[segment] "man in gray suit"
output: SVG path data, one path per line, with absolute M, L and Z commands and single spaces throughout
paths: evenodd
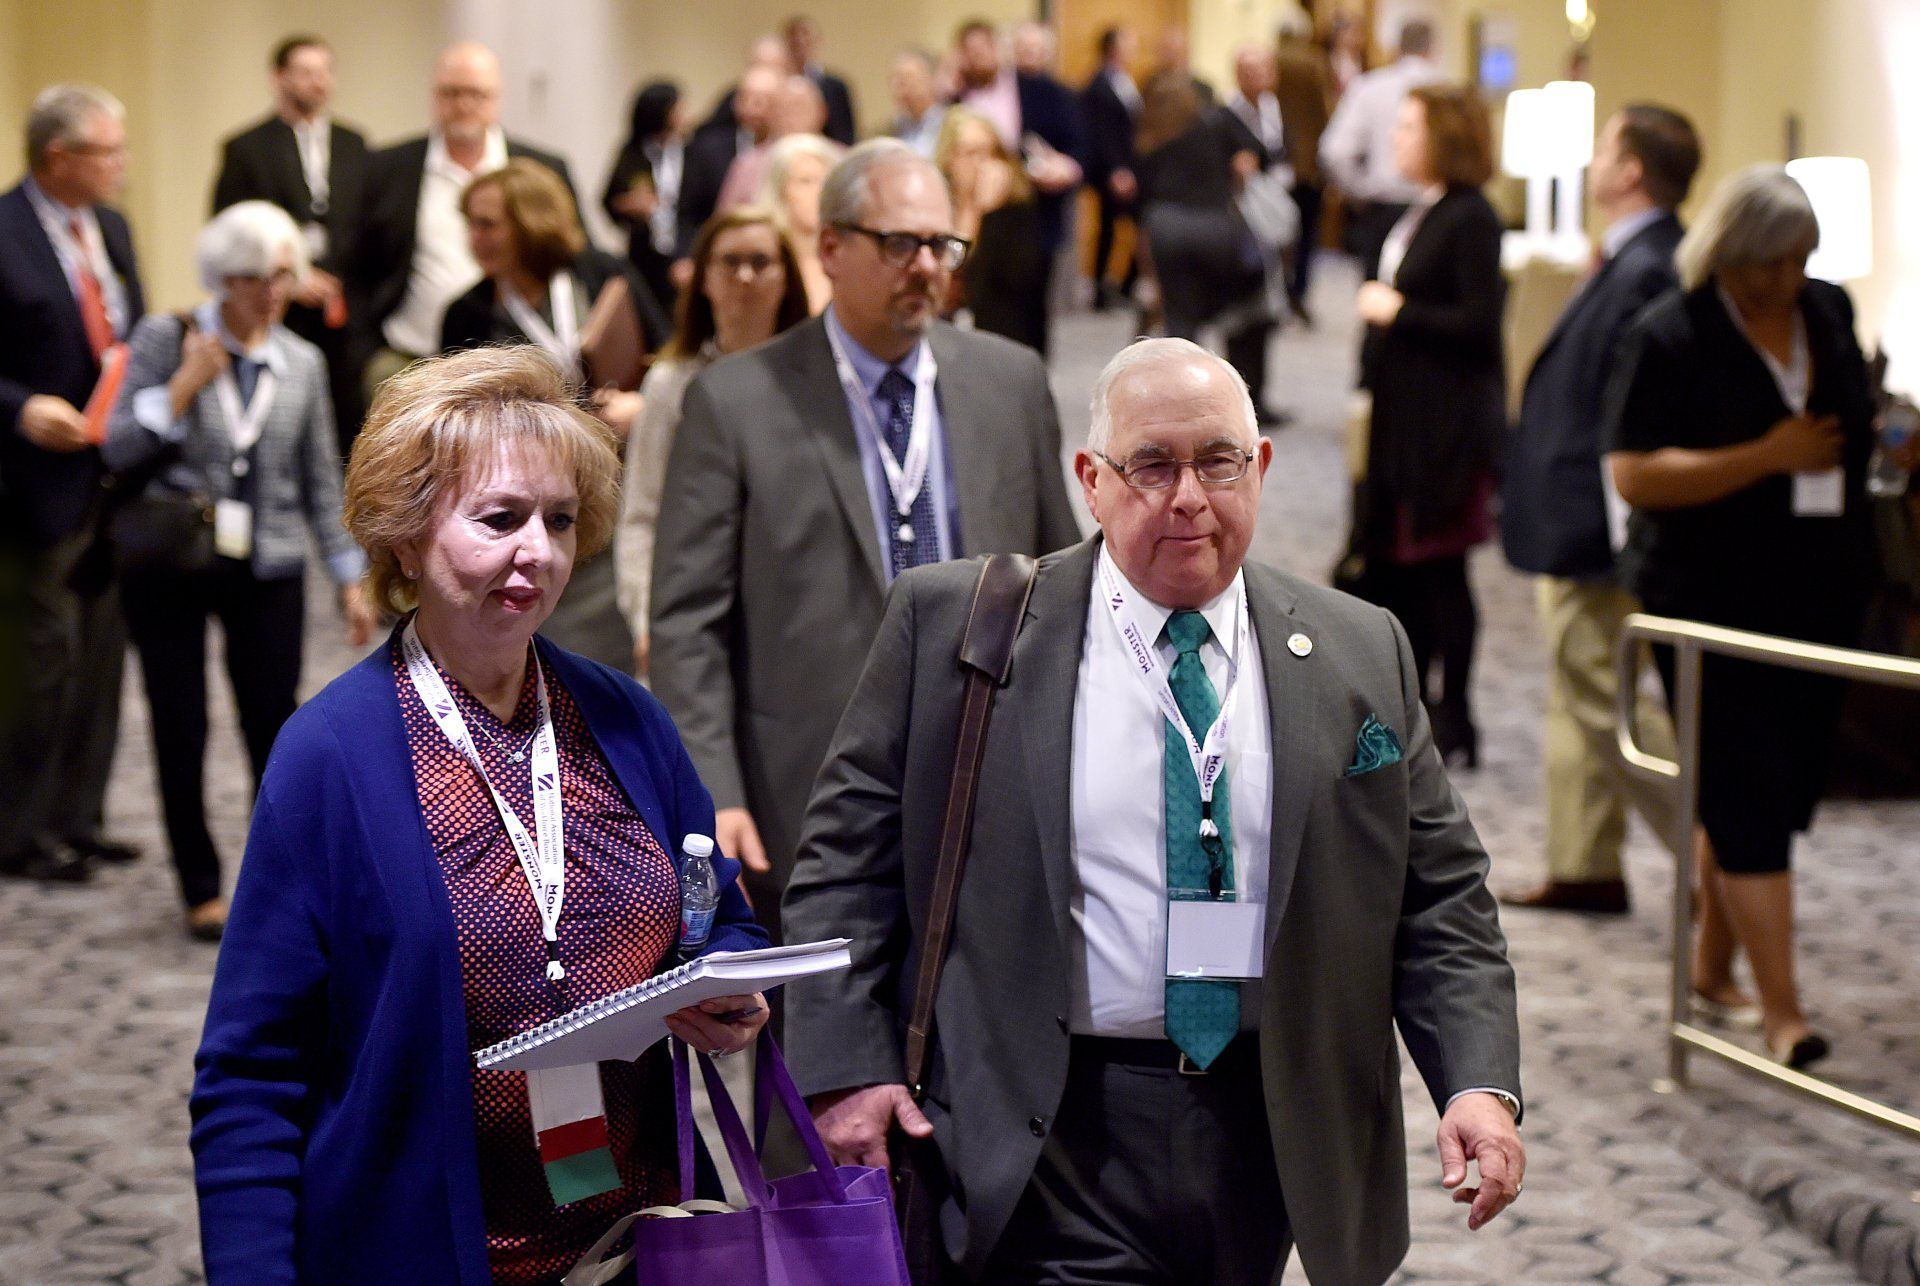
M 1102 536 L 1043 559 L 986 743 L 968 864 L 936 1008 L 934 1056 L 919 1109 L 902 1084 L 902 1029 L 918 956 L 959 718 L 960 676 L 955 660 L 979 566 L 962 562 L 914 572 L 899 582 L 812 799 L 784 912 L 793 938 L 852 937 L 854 968 L 787 988 L 787 1055 L 831 1150 L 844 1161 L 881 1162 L 894 1125 L 939 1145 L 944 1246 L 966 1277 L 989 1281 L 1252 1283 L 1276 1278 L 1293 1242 L 1315 1281 L 1384 1281 L 1405 1254 L 1410 1229 L 1395 1022 L 1439 1109 L 1442 1180 L 1480 1228 L 1519 1193 L 1523 1170 L 1514 989 L 1479 842 L 1433 746 L 1404 632 L 1386 611 L 1245 560 L 1270 455 L 1242 381 L 1223 361 L 1182 340 L 1151 340 L 1126 348 L 1099 378 L 1090 437 L 1075 466 Z
M 777 933 L 779 895 L 789 871 L 809 790 L 878 626 L 886 585 L 907 566 L 989 552 L 1041 553 L 1079 540 L 1061 468 L 1058 421 L 1043 365 L 1030 350 L 992 336 L 962 333 L 936 322 L 938 307 L 967 244 L 955 235 L 950 197 L 938 169 L 899 140 L 881 138 L 856 148 L 830 173 L 821 193 L 820 255 L 835 292 L 828 312 L 754 350 L 722 360 L 690 384 L 664 484 L 654 563 L 651 677 L 717 804 L 716 837 L 724 852 L 741 860 L 764 924 Z

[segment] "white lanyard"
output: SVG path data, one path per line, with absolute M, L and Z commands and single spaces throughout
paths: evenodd
M 219 373 L 215 385 L 216 393 L 230 431 L 234 450 L 233 473 L 238 478 L 248 471 L 247 456 L 262 435 L 266 416 L 271 407 L 277 386 L 277 380 L 272 370 L 263 364 L 257 379 L 252 399 L 242 408 L 237 380 L 230 368 Z
M 1203 839 L 1219 837 L 1220 831 L 1211 814 L 1212 798 L 1225 763 L 1228 732 L 1249 631 L 1243 589 L 1237 597 L 1233 647 L 1229 653 L 1228 683 L 1216 717 L 1203 741 L 1195 736 L 1170 689 L 1167 674 L 1155 650 L 1154 641 L 1139 624 L 1130 607 L 1128 590 L 1116 573 L 1109 556 L 1103 550 L 1099 563 L 1105 605 L 1134 671 L 1156 701 L 1166 719 L 1179 731 L 1186 746 L 1202 798 L 1202 818 L 1198 832 Z
M 923 339 L 914 377 L 916 392 L 911 430 L 904 459 L 896 459 L 875 416 L 869 396 L 861 384 L 831 325 L 826 330 L 840 382 L 859 427 L 873 438 L 877 446 L 886 481 L 900 525 L 901 540 L 911 539 L 911 513 L 928 474 L 931 455 L 933 402 L 937 367 L 929 345 Z
M 444 735 L 462 753 L 479 776 L 492 798 L 534 897 L 547 950 L 546 978 L 557 983 L 566 976 L 558 957 L 557 928 L 563 905 L 565 880 L 559 762 L 544 671 L 535 664 L 539 720 L 533 737 L 531 757 L 532 790 L 538 835 L 537 846 L 509 804 L 501 796 L 492 783 L 457 704 L 420 641 L 416 622 L 410 619 L 402 635 L 404 660 L 416 691 Z
M 550 279 L 548 296 L 556 325 L 550 327 L 537 311 L 504 282 L 500 288 L 508 313 L 525 334 L 553 357 L 570 380 L 578 382 L 583 376 L 579 363 L 580 349 L 576 303 L 571 274 L 563 270 Z

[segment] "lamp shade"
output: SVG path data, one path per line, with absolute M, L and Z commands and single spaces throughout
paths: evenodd
M 1819 245 L 1807 263 L 1808 276 L 1837 283 L 1869 276 L 1872 271 L 1872 229 L 1870 176 L 1865 160 L 1845 157 L 1805 157 L 1787 162 L 1786 171 L 1807 193 L 1819 225 Z
M 1523 178 L 1548 177 L 1552 172 L 1546 138 L 1548 130 L 1547 109 L 1544 103 L 1544 91 L 1539 89 L 1514 90 L 1507 97 L 1502 128 L 1501 163 L 1503 171 L 1511 176 Z
M 1593 158 L 1595 133 L 1595 99 L 1593 86 L 1588 81 L 1550 81 L 1543 90 L 1548 126 L 1547 150 L 1552 174 L 1570 174 L 1585 168 Z

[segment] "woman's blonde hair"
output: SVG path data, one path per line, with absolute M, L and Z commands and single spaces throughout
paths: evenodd
M 510 160 L 505 167 L 475 177 L 461 193 L 460 208 L 464 216 L 473 193 L 491 186 L 501 191 L 507 221 L 512 230 L 515 248 L 524 268 L 543 280 L 569 267 L 588 245 L 573 196 L 566 185 L 554 171 L 536 161 L 523 157 Z
M 763 181 L 755 203 L 771 211 L 776 225 L 781 232 L 790 234 L 792 230 L 790 214 L 785 199 L 785 190 L 794 162 L 802 157 L 812 157 L 823 165 L 823 175 L 832 171 L 848 150 L 837 142 L 816 134 L 787 135 L 772 144 Z
M 1728 178 L 1716 188 L 1678 246 L 1674 260 L 1683 289 L 1696 290 L 1723 268 L 1773 262 L 1790 254 L 1807 255 L 1818 245 L 1819 229 L 1814 209 L 1803 188 L 1781 165 L 1762 164 L 1747 168 Z
M 946 111 L 936 144 L 934 158 L 936 164 L 947 178 L 950 190 L 953 183 L 951 168 L 952 155 L 959 142 L 959 132 L 971 124 L 981 127 L 992 139 L 995 158 L 1008 166 L 1010 177 L 1007 204 L 1019 204 L 1032 198 L 1033 190 L 1024 165 L 1018 156 L 1010 152 L 993 122 L 983 115 L 968 108 L 955 105 Z
M 401 615 L 418 605 L 417 586 L 402 573 L 398 548 L 428 535 L 444 503 L 483 472 L 502 448 L 536 446 L 546 450 L 572 476 L 578 496 L 576 564 L 606 548 L 618 513 L 620 464 L 613 431 L 577 406 L 561 373 L 544 351 L 528 344 L 474 349 L 422 360 L 384 383 L 367 420 L 354 443 L 346 475 L 344 518 L 348 531 L 369 555 L 369 584 L 376 604 Z

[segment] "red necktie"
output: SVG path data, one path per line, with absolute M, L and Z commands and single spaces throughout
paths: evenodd
M 102 288 L 92 268 L 88 246 L 80 220 L 76 218 L 69 223 L 69 230 L 79 254 L 77 270 L 78 284 L 78 303 L 84 330 L 97 361 L 116 338 L 105 305 Z

